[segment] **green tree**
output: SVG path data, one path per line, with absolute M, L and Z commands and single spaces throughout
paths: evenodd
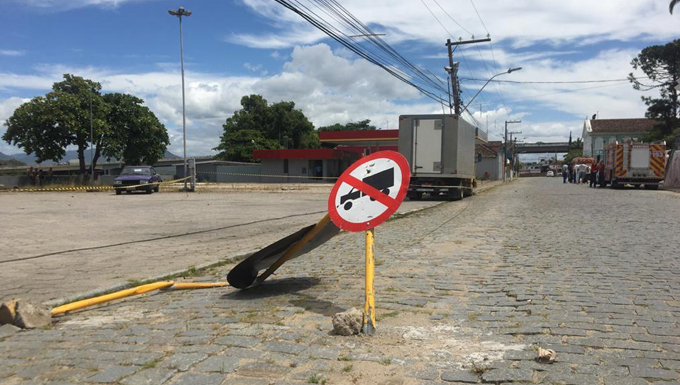
M 35 97 L 30 101 L 21 105 L 6 122 L 7 130 L 2 138 L 7 142 L 23 149 L 26 154 L 35 153 L 38 162 L 49 160 L 57 162 L 63 158 L 67 146 L 76 145 L 81 173 L 86 171 L 84 150 L 88 147 L 90 136 L 90 102 L 92 103 L 93 129 L 95 138 L 101 135 L 108 129 L 105 119 L 107 108 L 100 94 L 101 84 L 65 73 L 63 82 L 54 83 L 52 91 L 44 96 Z
M 334 131 L 357 130 L 376 130 L 376 126 L 370 125 L 370 119 L 360 120 L 362 121 L 353 122 L 349 122 L 344 125 L 337 123 L 333 125 L 319 127 L 319 131 Z
M 636 90 L 647 91 L 657 89 L 660 97 L 656 98 L 643 96 L 642 99 L 648 107 L 645 116 L 650 119 L 658 120 L 660 123 L 644 138 L 649 141 L 665 140 L 672 146 L 676 147 L 680 146 L 680 140 L 676 140 L 678 133 L 678 94 L 676 88 L 680 75 L 680 38 L 667 44 L 651 46 L 644 49 L 631 63 L 632 67 L 643 71 L 648 79 L 637 78 L 631 73 L 629 79 Z
M 318 136 L 313 125 L 299 109 L 295 109 L 295 102 L 283 101 L 269 105 L 266 99 L 259 95 L 248 95 L 241 98 L 242 109 L 234 112 L 233 116 L 227 118 L 223 126 L 224 132 L 221 137 L 220 144 L 214 149 L 221 152 L 216 157 L 220 159 L 238 161 L 252 161 L 252 150 L 259 149 L 302 148 L 319 148 Z
M 142 105 L 143 101 L 131 95 L 117 94 L 101 95 L 101 84 L 78 76 L 64 74 L 64 81 L 53 84 L 52 91 L 43 96 L 38 96 L 18 107 L 5 124 L 8 128 L 2 139 L 23 149 L 26 154 L 35 153 L 38 162 L 49 160 L 57 162 L 62 159 L 68 146 L 76 146 L 81 173 L 86 172 L 86 157 L 85 152 L 90 142 L 90 121 L 92 117 L 94 152 L 92 165 L 95 166 L 100 156 L 122 159 L 125 163 L 153 163 L 163 155 L 169 142 L 166 129 L 150 110 Z M 90 104 L 92 112 L 90 116 Z
M 125 164 L 153 164 L 163 157 L 169 142 L 167 131 L 164 126 L 150 110 L 143 104 L 143 100 L 132 95 L 117 93 L 110 93 L 103 96 L 105 102 L 108 107 L 108 112 L 106 120 L 110 129 L 97 138 L 97 143 L 95 159 L 100 155 L 100 148 L 104 157 L 121 159 Z

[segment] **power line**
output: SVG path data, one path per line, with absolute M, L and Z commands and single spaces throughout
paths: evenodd
M 359 56 L 378 66 L 403 82 L 414 87 L 427 97 L 441 103 L 445 100 L 438 95 L 449 92 L 437 80 L 429 76 L 402 56 L 382 39 L 335 0 L 309 0 L 307 1 L 336 22 L 340 27 L 334 25 L 311 9 L 300 0 L 275 0 L 280 4 L 297 14 L 314 26 Z M 339 28 L 344 27 L 354 35 L 359 34 L 363 39 L 359 42 Z
M 466 29 L 457 21 L 439 4 L 437 0 L 433 0 L 446 15 L 458 26 L 464 31 L 468 33 L 469 35 L 473 35 L 471 32 Z
M 470 0 L 471 3 L 481 23 L 488 35 L 490 35 L 490 34 L 486 26 L 481 17 L 481 16 L 476 7 L 473 0 Z
M 502 80 L 491 80 L 492 82 L 501 83 L 526 84 L 577 84 L 600 83 L 628 82 L 630 81 L 626 77 L 621 79 L 612 79 L 590 80 L 561 81 L 524 81 Z M 487 81 L 486 79 L 474 78 L 462 78 L 463 80 L 476 81 Z M 647 77 L 640 77 L 643 78 L 649 78 Z
M 505 102 L 504 93 L 504 89 L 500 83 L 494 83 L 495 88 L 500 97 L 500 99 L 505 109 L 508 110 L 507 106 Z M 487 34 L 486 36 L 490 38 L 491 35 L 475 5 L 473 0 L 470 0 L 473 8 L 478 17 L 478 18 Z M 499 68 L 495 58 L 493 47 L 493 43 L 489 42 L 490 49 L 494 65 L 495 72 L 499 72 Z M 478 46 L 478 50 L 480 51 L 480 57 L 481 55 L 481 51 Z

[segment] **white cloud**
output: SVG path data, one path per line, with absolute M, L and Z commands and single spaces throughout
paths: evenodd
M 116 8 L 123 4 L 131 2 L 147 1 L 149 0 L 70 0 L 66 1 L 60 0 L 14 0 L 17 2 L 36 8 L 47 9 L 51 11 L 62 11 L 87 7 Z
M 26 52 L 25 51 L 15 50 L 0 50 L 0 56 L 5 56 L 16 57 L 25 55 Z
M 582 45 L 611 40 L 629 41 L 633 39 L 670 39 L 676 37 L 676 31 L 668 26 L 677 22 L 668 12 L 668 3 L 663 1 L 640 0 L 623 3 L 619 0 L 602 0 L 595 2 L 588 0 L 573 0 L 560 2 L 539 0 L 527 0 L 519 2 L 477 2 L 476 6 L 495 41 L 510 41 L 515 48 L 524 47 L 540 42 L 548 42 L 558 47 L 566 43 Z M 408 40 L 419 40 L 440 44 L 449 37 L 420 1 L 398 2 L 387 0 L 345 0 L 342 5 L 360 20 L 376 30 L 390 30 L 385 39 L 390 43 Z M 273 21 L 285 33 L 269 32 L 258 35 L 241 35 L 230 41 L 257 48 L 279 48 L 314 42 L 326 37 L 322 34 L 303 34 L 298 30 L 311 28 L 309 24 L 300 17 L 275 2 L 260 0 L 242 0 L 253 11 Z M 463 0 L 439 2 L 467 31 L 480 38 L 487 34 L 470 3 Z M 425 0 L 429 7 L 452 34 L 454 38 L 469 38 L 470 34 L 460 28 L 431 0 Z M 327 14 L 303 0 L 311 9 L 327 19 L 332 20 Z M 349 30 L 342 30 L 349 35 L 354 33 Z
M 0 101 L 0 137 L 5 134 L 6 128 L 5 123 L 8 118 L 13 114 L 14 110 L 24 103 L 30 100 L 26 98 L 12 97 Z M 12 154 L 20 151 L 15 147 L 11 146 L 4 141 L 0 140 L 0 152 L 7 154 Z
M 317 127 L 339 122 L 344 123 L 351 120 L 371 119 L 376 126 L 396 128 L 398 114 L 409 113 L 436 113 L 442 109 L 438 104 L 423 101 L 418 92 L 366 61 L 338 56 L 325 44 L 294 48 L 282 72 L 274 76 L 228 76 L 212 73 L 186 72 L 186 97 L 188 152 L 192 154 L 207 154 L 218 144 L 224 120 L 240 108 L 240 97 L 253 93 L 262 94 L 269 102 L 294 101 Z M 109 69 L 88 67 L 82 68 L 67 67 L 60 65 L 40 65 L 38 75 L 22 75 L 11 73 L 0 73 L 0 88 L 36 90 L 35 95 L 46 93 L 55 81 L 61 81 L 63 73 L 71 73 L 100 81 L 104 92 L 126 92 L 142 97 L 151 109 L 167 127 L 172 141 L 170 151 L 180 154 L 182 147 L 182 124 L 181 79 L 178 72 L 120 73 Z

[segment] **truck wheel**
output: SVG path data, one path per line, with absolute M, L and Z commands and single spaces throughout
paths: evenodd
M 644 188 L 648 190 L 658 190 L 659 186 L 658 184 L 653 184 L 647 185 L 648 184 L 644 185 Z
M 463 199 L 463 191 L 460 189 L 452 189 L 447 192 L 447 198 L 448 200 L 452 200 L 454 201 Z
M 119 190 L 115 190 L 115 194 L 117 195 L 121 195 L 121 191 Z
M 423 193 L 421 192 L 415 192 L 413 193 L 409 193 L 408 196 L 409 200 L 414 201 L 418 201 L 422 199 Z

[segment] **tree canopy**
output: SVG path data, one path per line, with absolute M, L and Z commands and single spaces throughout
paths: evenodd
M 360 120 L 362 121 L 353 122 L 349 122 L 344 125 L 337 123 L 333 125 L 319 127 L 319 131 L 335 131 L 358 130 L 376 130 L 376 126 L 370 125 L 370 119 Z
M 671 146 L 675 142 L 674 148 L 680 146 L 680 140 L 675 140 L 678 133 L 678 106 L 678 94 L 676 88 L 680 75 L 680 38 L 667 44 L 645 47 L 638 56 L 631 61 L 632 68 L 642 70 L 647 78 L 639 78 L 631 73 L 629 79 L 636 90 L 647 91 L 657 89 L 660 97 L 656 98 L 643 96 L 642 99 L 648 107 L 645 116 L 650 119 L 659 120 L 660 124 L 653 128 L 645 138 L 647 141 L 666 140 Z
M 283 101 L 269 105 L 261 95 L 252 95 L 242 96 L 241 103 L 242 109 L 234 112 L 233 116 L 227 118 L 223 127 L 224 131 L 220 140 L 220 144 L 214 149 L 220 151 L 216 158 L 227 160 L 238 161 L 252 161 L 252 151 L 256 149 L 307 148 L 319 148 L 318 135 L 313 125 L 299 109 L 295 109 L 295 103 L 290 101 Z
M 130 95 L 120 94 L 101 94 L 101 85 L 91 80 L 65 73 L 63 81 L 54 83 L 52 91 L 43 96 L 36 97 L 18 107 L 6 122 L 7 130 L 1 139 L 22 149 L 27 154 L 35 153 L 38 162 L 49 160 L 57 162 L 63 159 L 67 146 L 77 146 L 81 174 L 86 171 L 85 152 L 90 142 L 90 119 L 92 119 L 92 127 L 95 152 L 93 159 L 93 166 L 102 155 L 108 158 L 117 158 L 128 164 L 133 164 L 141 162 L 154 163 L 163 155 L 169 141 L 166 129 L 149 109 L 143 106 L 143 100 Z
M 169 140 L 165 127 L 147 107 L 143 105 L 143 100 L 132 95 L 117 93 L 110 93 L 103 96 L 104 100 L 109 108 L 106 120 L 110 128 L 100 139 L 100 143 L 105 143 L 102 150 L 104 157 L 122 159 L 128 164 L 154 164 L 164 156 Z M 101 148 L 98 143 L 97 152 Z

